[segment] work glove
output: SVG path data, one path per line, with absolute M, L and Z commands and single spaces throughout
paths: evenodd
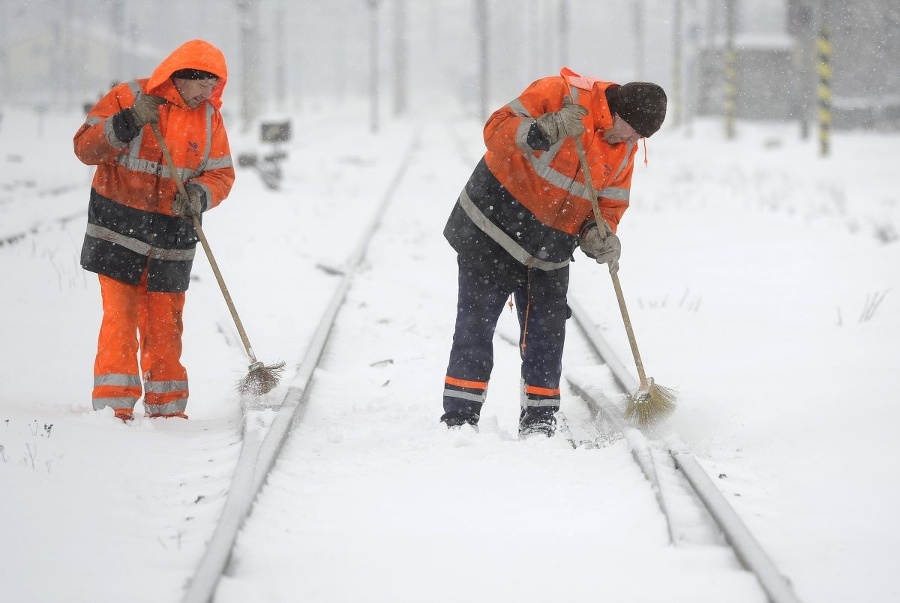
M 536 122 L 538 126 L 550 140 L 551 146 L 565 138 L 579 136 L 585 132 L 585 128 L 582 118 L 588 115 L 588 111 L 586 107 L 577 104 L 573 104 L 567 101 L 559 111 L 547 113 L 537 118 Z
M 181 217 L 190 218 L 195 216 L 199 217 L 202 213 L 204 209 L 203 205 L 204 193 L 203 189 L 199 185 L 189 183 L 184 187 L 187 193 L 187 197 L 180 192 L 176 193 L 172 206 L 172 211 L 173 215 Z
M 159 120 L 158 107 L 166 102 L 164 98 L 152 95 L 142 93 L 138 93 L 133 106 L 131 107 L 131 111 L 137 126 L 142 127 L 147 124 L 156 124 Z
M 613 274 L 617 273 L 619 267 L 618 263 L 621 253 L 621 245 L 617 236 L 610 231 L 608 227 L 602 228 L 598 227 L 596 223 L 592 221 L 582 229 L 579 239 L 579 245 L 584 253 L 601 264 L 608 264 L 610 273 Z

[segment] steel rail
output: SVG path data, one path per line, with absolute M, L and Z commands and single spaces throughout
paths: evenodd
M 417 145 L 414 141 L 359 243 L 345 265 L 328 271 L 340 275 L 341 279 L 320 321 L 281 405 L 273 410 L 249 410 L 244 417 L 242 449 L 222 514 L 206 550 L 186 588 L 182 603 L 207 603 L 212 600 L 221 577 L 227 571 L 235 541 L 295 422 L 300 419 L 306 408 L 308 387 L 328 340 L 332 327 L 372 237 L 378 228 L 394 192 L 404 175 Z M 756 577 L 771 603 L 799 603 L 789 584 L 699 464 L 679 442 L 671 440 L 665 444 L 672 460 L 725 537 L 741 565 Z M 635 460 L 650 481 L 661 509 L 666 517 L 671 543 L 678 544 L 666 497 L 666 490 L 660 482 L 654 458 L 654 448 L 641 431 L 628 425 L 617 406 L 607 397 L 570 379 L 573 391 L 608 419 L 625 435 Z M 634 391 L 639 383 L 614 352 L 577 301 L 570 296 L 568 301 L 576 322 L 587 340 L 608 367 L 622 392 Z
M 182 603 L 207 603 L 212 600 L 220 578 L 227 570 L 234 544 L 259 492 L 282 449 L 292 426 L 302 415 L 306 407 L 308 387 L 328 340 L 335 320 L 374 234 L 377 230 L 399 184 L 404 176 L 418 145 L 418 135 L 415 135 L 397 171 L 361 239 L 340 272 L 342 278 L 321 318 L 282 402 L 275 410 L 249 410 L 244 412 L 242 448 L 221 516 L 203 556 L 187 586 L 182 599 Z
M 779 571 L 771 559 L 693 456 L 685 450 L 670 449 L 670 453 L 678 466 L 721 529 L 743 567 L 753 572 L 772 603 L 800 603 L 787 580 Z
M 697 461 L 677 438 L 670 438 L 664 445 L 676 465 L 721 531 L 742 566 L 754 575 L 771 603 L 801 603 L 786 578 L 777 568 L 769 556 Z M 627 423 L 618 407 L 604 395 L 590 390 L 583 383 L 570 379 L 570 384 L 576 393 L 600 412 L 626 436 L 633 456 L 651 483 L 666 519 L 673 544 L 677 544 L 673 523 L 657 474 L 653 459 L 653 448 L 642 432 Z M 568 302 L 573 315 L 582 332 L 608 367 L 624 393 L 636 389 L 638 382 L 621 361 L 578 302 L 570 296 Z
M 0 248 L 16 244 L 27 237 L 36 233 L 49 226 L 65 225 L 75 220 L 80 220 L 87 216 L 89 210 L 85 209 L 74 213 L 50 218 L 36 223 L 26 229 L 16 232 L 0 234 Z

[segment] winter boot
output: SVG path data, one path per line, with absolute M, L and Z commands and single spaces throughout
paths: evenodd
M 556 422 L 555 413 L 559 407 L 548 407 L 526 407 L 522 409 L 519 422 L 519 435 L 524 436 L 535 433 L 541 433 L 551 438 L 555 433 L 556 427 Z
M 477 427 L 479 415 L 473 413 L 461 411 L 452 411 L 444 413 L 440 420 L 447 425 L 448 428 L 452 428 L 459 427 L 466 424 Z
M 183 412 L 176 412 L 169 414 L 147 414 L 146 416 L 149 418 L 163 418 L 167 419 L 172 418 L 177 418 L 188 419 L 188 416 Z
M 114 411 L 115 417 L 121 420 L 126 423 L 133 420 L 133 410 L 130 408 L 115 408 Z

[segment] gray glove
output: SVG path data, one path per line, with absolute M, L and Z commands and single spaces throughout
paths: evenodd
M 176 193 L 172 206 L 172 213 L 176 216 L 190 218 L 195 216 L 199 217 L 202 213 L 204 209 L 204 192 L 202 188 L 195 184 L 188 184 L 184 187 L 187 193 L 187 198 L 180 193 Z
M 619 267 L 618 263 L 621 253 L 621 245 L 618 237 L 607 228 L 599 228 L 595 222 L 591 222 L 582 229 L 579 239 L 579 245 L 584 253 L 601 264 L 608 264 L 610 273 L 615 274 Z
M 134 104 L 131 108 L 132 113 L 138 126 L 142 127 L 147 124 L 158 123 L 159 120 L 158 107 L 166 102 L 164 98 L 143 93 L 139 93 L 136 98 Z
M 577 104 L 567 103 L 559 111 L 544 114 L 536 119 L 537 126 L 549 137 L 551 146 L 567 137 L 579 136 L 584 133 L 585 127 L 582 118 L 588 114 L 587 108 Z

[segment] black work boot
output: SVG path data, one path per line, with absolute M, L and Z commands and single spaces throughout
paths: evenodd
M 556 424 L 555 412 L 560 409 L 556 407 L 544 406 L 546 407 L 526 407 L 522 409 L 519 422 L 519 435 L 523 436 L 535 433 L 541 433 L 551 438 L 555 434 Z
M 448 428 L 460 427 L 465 424 L 471 425 L 477 427 L 479 415 L 474 413 L 462 411 L 452 411 L 444 413 L 440 420 L 447 425 Z

